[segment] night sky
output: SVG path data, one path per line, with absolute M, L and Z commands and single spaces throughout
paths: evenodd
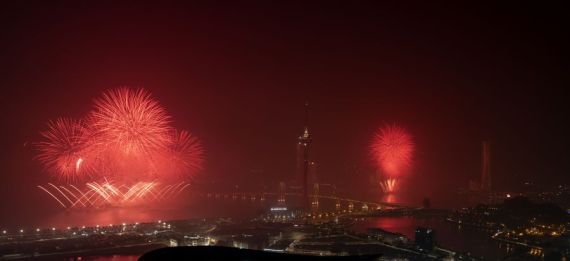
M 26 2 L 19 6 L 2 6 L 0 13 L 0 83 L 1 89 L 0 212 L 34 203 L 35 186 L 51 180 L 34 158 L 33 142 L 37 142 L 48 120 L 62 116 L 81 117 L 91 108 L 92 100 L 105 90 L 122 86 L 141 87 L 150 91 L 171 114 L 176 127 L 189 130 L 202 139 L 206 153 L 206 166 L 201 178 L 239 183 L 254 178 L 261 183 L 272 184 L 288 179 L 295 171 L 296 138 L 301 134 L 304 122 L 303 106 L 306 100 L 310 103 L 310 129 L 314 137 L 312 154 L 317 162 L 319 180 L 360 188 L 370 185 L 369 178 L 374 167 L 368 150 L 375 130 L 384 124 L 398 123 L 413 135 L 417 150 L 410 179 L 416 196 L 450 197 L 480 175 L 481 141 L 491 140 L 493 186 L 500 191 L 517 188 L 525 179 L 546 185 L 570 182 L 569 76 L 567 8 L 562 6 L 525 6 L 521 5 L 487 6 L 378 5 L 364 2 L 352 3 L 270 1 L 231 3 L 200 1 L 194 4 L 144 5 L 124 3 L 117 5 L 99 5 L 76 2 L 38 6 Z

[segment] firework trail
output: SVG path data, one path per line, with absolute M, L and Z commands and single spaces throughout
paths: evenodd
M 383 192 L 388 193 L 394 193 L 396 190 L 397 179 L 393 178 L 390 178 L 380 182 L 380 186 L 381 186 Z
M 92 207 L 119 206 L 145 204 L 152 202 L 158 202 L 169 201 L 175 198 L 185 191 L 191 185 L 184 181 L 177 183 L 165 185 L 153 181 L 147 182 L 138 182 L 127 185 L 120 185 L 106 180 L 102 182 L 88 182 L 82 190 L 74 185 L 58 186 L 50 183 L 46 186 L 36 186 L 43 191 L 56 201 L 62 208 L 68 209 Z

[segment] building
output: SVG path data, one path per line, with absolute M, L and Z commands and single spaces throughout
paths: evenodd
M 431 252 L 434 248 L 436 243 L 435 240 L 435 232 L 433 229 L 421 227 L 417 227 L 415 231 L 415 242 L 416 246 L 420 251 Z
M 467 187 L 466 192 L 468 203 L 472 205 L 484 203 L 493 203 L 492 183 L 491 174 L 491 149 L 490 142 L 486 141 L 482 141 L 481 160 L 481 173 L 480 180 L 476 181 L 470 180 Z
M 405 235 L 397 233 L 394 233 L 384 230 L 380 228 L 368 228 L 367 230 L 367 234 L 377 240 L 394 245 L 404 245 L 408 243 L 408 239 Z

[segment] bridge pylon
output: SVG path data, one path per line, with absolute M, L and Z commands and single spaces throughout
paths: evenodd
M 316 183 L 314 185 L 313 191 L 312 206 L 313 210 L 318 210 L 319 202 L 319 185 L 320 184 Z
M 284 182 L 280 182 L 280 187 L 278 199 L 278 203 L 281 205 L 285 205 L 286 203 L 286 184 Z

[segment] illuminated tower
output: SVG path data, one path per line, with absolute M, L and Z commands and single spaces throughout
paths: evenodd
M 481 165 L 482 163 L 481 184 L 481 190 L 485 192 L 491 192 L 491 184 L 490 162 L 491 152 L 490 143 L 486 141 L 485 140 L 482 144 L 482 160 Z
M 302 135 L 298 137 L 297 152 L 297 164 L 298 174 L 299 172 L 301 177 L 302 195 L 302 204 L 303 208 L 308 209 L 310 205 L 309 200 L 308 190 L 310 161 L 309 157 L 309 153 L 311 141 L 311 135 L 309 134 L 308 123 L 308 103 L 305 103 L 305 124 L 304 131 Z
M 279 193 L 278 202 L 280 206 L 285 206 L 286 200 L 286 184 L 284 182 L 280 182 L 279 189 L 280 192 Z

